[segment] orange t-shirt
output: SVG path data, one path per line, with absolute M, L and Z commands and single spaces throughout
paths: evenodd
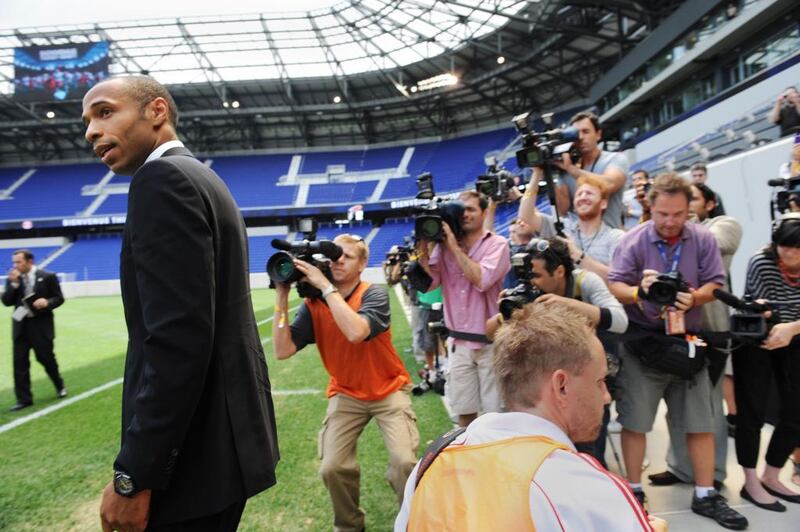
M 393 345 L 390 328 L 367 340 L 359 343 L 350 343 L 338 327 L 327 304 L 322 300 L 306 299 L 305 303 L 311 315 L 314 329 L 314 340 L 317 345 L 323 363 L 330 376 L 327 392 L 328 397 L 341 393 L 359 400 L 374 401 L 382 399 L 406 385 L 411 383 L 411 379 Z M 371 285 L 362 281 L 347 300 L 347 304 L 355 311 L 359 310 L 363 295 Z

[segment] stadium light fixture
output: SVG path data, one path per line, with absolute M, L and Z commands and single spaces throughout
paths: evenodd
M 341 102 L 342 100 L 340 96 L 339 95 L 335 95 L 333 99 L 333 103 L 337 104 Z
M 451 73 L 445 73 L 425 79 L 417 83 L 416 87 L 420 91 L 432 90 L 438 88 L 456 85 L 460 79 L 457 76 Z
M 229 103 L 228 101 L 224 101 L 223 100 L 222 105 L 224 108 L 228 108 L 229 107 Z
M 505 63 L 506 59 L 503 55 L 497 57 L 497 63 L 501 65 Z
M 55 117 L 55 115 L 54 111 L 50 110 L 51 111 L 47 111 L 46 116 L 49 119 L 51 119 Z
M 232 101 L 231 106 L 234 108 L 239 108 L 240 105 L 238 101 L 237 100 L 233 100 L 235 101 Z

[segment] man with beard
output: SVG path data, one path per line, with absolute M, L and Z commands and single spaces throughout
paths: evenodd
M 596 438 L 600 428 L 603 408 L 610 400 L 604 381 L 608 370 L 602 346 L 584 316 L 560 304 L 547 305 L 526 305 L 500 327 L 495 338 L 494 366 L 499 388 L 509 412 L 488 414 L 479 418 L 460 434 L 452 431 L 433 444 L 407 481 L 403 505 L 395 523 L 395 532 L 454 530 L 474 531 L 493 530 L 613 530 L 617 531 L 666 530 L 666 522 L 655 518 L 648 519 L 624 482 L 609 473 L 590 458 L 577 452 L 572 442 Z
M 571 257 L 576 266 L 599 275 L 603 280 L 607 281 L 610 261 L 617 244 L 624 234 L 623 230 L 611 227 L 604 222 L 603 214 L 608 205 L 609 190 L 604 181 L 592 176 L 585 176 L 578 180 L 575 195 L 575 217 L 565 218 L 564 224 Z M 553 216 L 539 212 L 536 207 L 536 197 L 538 190 L 538 173 L 541 169 L 536 169 L 528 189 L 520 202 L 518 217 L 543 238 L 550 238 L 556 235 L 555 220 Z
M 608 187 L 607 208 L 602 218 L 610 227 L 622 228 L 624 221 L 623 193 L 627 180 L 628 162 L 624 154 L 600 150 L 599 143 L 603 137 L 598 117 L 593 112 L 585 111 L 573 116 L 570 121 L 572 127 L 578 128 L 581 157 L 580 161 L 572 161 L 569 153 L 564 153 L 561 161 L 555 165 L 563 171 L 556 189 L 559 214 L 565 214 L 570 208 L 574 211 L 578 178 L 590 176 L 603 181 Z

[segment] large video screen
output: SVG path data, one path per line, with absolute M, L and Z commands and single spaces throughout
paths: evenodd
M 22 102 L 49 101 L 81 98 L 92 86 L 108 77 L 109 51 L 108 42 L 104 42 L 14 48 L 14 89 L 15 99 Z

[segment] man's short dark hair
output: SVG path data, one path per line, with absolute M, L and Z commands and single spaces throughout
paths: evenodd
M 601 130 L 599 119 L 597 115 L 591 111 L 587 110 L 576 113 L 570 120 L 570 124 L 573 124 L 578 121 L 585 119 L 589 119 L 597 131 Z
M 633 171 L 631 175 L 635 175 L 639 173 L 643 174 L 643 175 L 645 179 L 649 179 L 650 177 L 649 172 L 648 172 L 644 169 L 639 169 L 634 171 Z
M 532 240 L 528 245 L 528 249 L 531 254 L 531 259 L 543 260 L 545 263 L 545 269 L 551 276 L 557 268 L 563 264 L 566 276 L 570 276 L 574 269 L 574 264 L 571 258 L 568 246 L 565 241 L 557 237 L 553 237 L 547 240 L 549 247 L 544 251 L 538 251 L 536 248 L 536 241 Z
M 709 187 L 702 183 L 693 183 L 692 186 L 698 189 L 703 197 L 705 203 L 712 201 L 716 202 L 716 193 Z
M 706 175 L 707 173 L 707 168 L 705 164 L 698 162 L 699 163 L 695 163 L 691 166 L 690 171 L 691 172 L 698 170 L 703 171 Z
M 131 98 L 140 104 L 140 109 L 144 109 L 147 104 L 160 97 L 165 99 L 167 103 L 169 120 L 173 127 L 177 129 L 178 121 L 178 111 L 176 103 L 166 87 L 150 76 L 137 75 L 117 78 L 124 80 L 124 89 Z
M 474 190 L 467 190 L 460 193 L 458 197 L 461 200 L 474 199 L 478 199 L 480 209 L 483 211 L 488 208 L 489 201 L 488 197 L 484 194 Z
M 34 255 L 30 250 L 26 248 L 16 250 L 12 253 L 12 257 L 18 254 L 22 254 L 24 257 L 26 261 L 31 261 L 34 259 Z

